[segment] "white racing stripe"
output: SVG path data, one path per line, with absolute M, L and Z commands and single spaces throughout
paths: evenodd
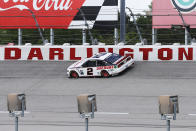
M 187 114 L 190 116 L 196 116 L 196 114 Z
M 95 114 L 106 115 L 129 115 L 129 113 L 124 113 L 112 112 L 95 112 Z

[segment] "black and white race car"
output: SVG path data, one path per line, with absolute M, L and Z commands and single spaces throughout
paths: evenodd
M 107 77 L 116 75 L 133 65 L 134 63 L 133 59 L 129 56 L 123 56 L 113 53 L 99 53 L 89 58 L 84 59 L 77 62 L 73 64 L 67 68 L 67 73 L 70 78 L 86 77 L 97 76 L 101 76 L 107 78 Z

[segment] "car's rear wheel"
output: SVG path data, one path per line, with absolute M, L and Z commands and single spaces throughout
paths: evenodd
M 76 78 L 75 79 L 79 78 L 79 76 L 77 72 L 73 71 L 70 73 L 70 77 L 72 78 Z
M 104 71 L 101 72 L 101 76 L 104 78 L 108 78 L 110 76 L 108 72 L 104 70 Z

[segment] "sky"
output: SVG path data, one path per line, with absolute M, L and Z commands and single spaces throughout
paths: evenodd
M 125 0 L 126 2 L 126 6 L 131 8 L 134 13 L 139 13 L 143 11 L 144 10 L 148 10 L 149 8 L 147 7 L 151 4 L 152 0 Z

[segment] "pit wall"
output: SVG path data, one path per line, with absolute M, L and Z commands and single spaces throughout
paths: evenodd
M 0 60 L 30 60 L 37 61 L 35 60 L 48 61 L 73 61 L 80 60 L 87 57 L 90 57 L 95 54 L 99 52 L 111 52 L 118 53 L 121 55 L 129 55 L 134 58 L 135 61 L 196 61 L 196 46 L 130 46 L 126 45 L 128 46 L 14 46 L 0 47 Z

